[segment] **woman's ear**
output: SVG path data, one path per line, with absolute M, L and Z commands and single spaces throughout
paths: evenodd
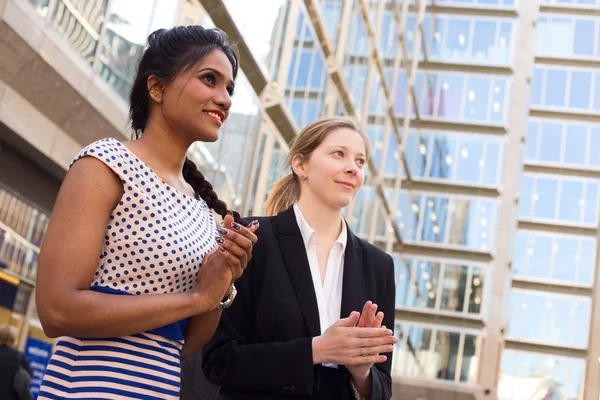
M 156 75 L 150 75 L 147 80 L 147 87 L 149 95 L 152 100 L 157 103 L 162 103 L 163 87 L 159 79 Z
M 294 172 L 299 178 L 304 179 L 306 179 L 305 178 L 307 174 L 305 168 L 304 158 L 299 154 L 295 154 L 297 155 L 294 155 L 291 161 L 291 167 Z

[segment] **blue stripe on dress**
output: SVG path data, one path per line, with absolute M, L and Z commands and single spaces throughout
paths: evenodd
M 98 394 L 105 393 L 129 397 L 151 400 L 165 400 L 160 397 L 156 397 L 148 395 L 143 395 L 143 396 L 138 393 L 106 387 L 98 386 L 93 386 L 77 388 L 68 388 L 50 381 L 46 380 L 44 383 L 44 385 L 54 389 L 68 393 L 76 394 L 79 393 L 91 393 Z M 62 399 L 62 398 L 44 391 L 40 391 L 40 395 L 44 393 L 44 396 L 51 396 L 50 398 L 58 399 Z
M 164 394 L 171 396 L 179 396 L 179 390 L 175 391 L 155 386 L 133 381 L 133 380 L 96 375 L 97 376 L 69 376 L 53 370 L 49 370 L 45 373 L 67 382 L 103 382 L 123 385 L 133 387 Z
M 104 340 L 105 345 L 78 345 L 65 341 L 64 340 L 61 344 L 65 347 L 84 353 L 87 351 L 105 351 L 115 353 L 120 353 L 126 355 L 134 356 L 151 360 L 167 365 L 172 366 L 176 368 L 180 368 L 180 362 L 176 362 L 164 359 L 164 358 L 146 353 L 130 350 L 115 346 L 110 346 L 111 340 Z M 176 356 L 169 355 L 174 358 Z
M 138 377 L 156 381 L 164 384 L 171 385 L 179 389 L 180 384 L 179 380 L 172 380 L 153 375 L 148 374 L 141 372 L 128 370 L 123 368 L 95 365 L 96 366 L 79 365 L 75 366 L 58 360 L 53 360 L 51 364 L 64 369 L 74 372 L 86 372 L 99 371 L 119 373 L 127 376 Z
M 60 350 L 57 350 L 55 354 L 59 355 L 74 361 L 94 361 L 117 362 L 123 364 L 154 370 L 173 376 L 180 378 L 180 372 L 162 368 L 156 365 L 135 361 L 130 360 L 117 357 L 103 356 L 89 356 L 73 355 Z

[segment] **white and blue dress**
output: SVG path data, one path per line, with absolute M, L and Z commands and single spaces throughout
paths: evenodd
M 164 182 L 145 164 L 116 139 L 108 138 L 96 142 L 83 149 L 73 162 L 87 156 L 95 157 L 107 165 L 122 180 L 124 191 L 122 198 L 110 216 L 97 266 L 90 290 L 119 295 L 141 295 L 182 292 L 192 289 L 196 283 L 196 277 L 204 256 L 216 246 L 215 220 L 205 201 L 181 193 Z M 60 337 L 45 374 L 38 399 L 178 399 L 180 384 L 180 354 L 183 344 L 183 332 L 190 319 L 186 319 L 177 323 L 129 336 L 104 339 L 73 337 Z

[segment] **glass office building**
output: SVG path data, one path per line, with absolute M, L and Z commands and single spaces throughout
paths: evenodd
M 509 399 L 598 399 L 600 375 L 600 340 L 595 337 L 600 316 L 596 286 L 600 147 L 595 143 L 600 133 L 600 3 L 596 0 L 543 1 L 487 0 L 371 1 L 361 0 L 272 1 L 280 10 L 260 20 L 273 29 L 267 40 L 251 35 L 253 14 L 246 11 L 241 1 L 225 1 L 221 8 L 212 1 L 202 1 L 217 25 L 234 30 L 251 51 L 269 43 L 268 51 L 257 53 L 261 71 L 269 83 L 263 94 L 287 107 L 289 117 L 298 128 L 323 115 L 347 114 L 357 117 L 371 140 L 373 154 L 365 186 L 345 215 L 353 231 L 394 255 L 396 263 L 396 328 L 400 342 L 393 357 L 394 393 L 399 398 L 446 398 L 450 396 Z M 264 178 L 252 188 L 250 210 L 260 214 L 270 185 L 282 172 L 287 147 L 280 134 L 268 141 L 263 139 L 257 153 L 256 175 Z M 228 12 L 227 22 L 219 13 Z
M 190 153 L 224 198 L 244 214 L 260 215 L 264 210 L 266 197 L 273 183 L 283 175 L 289 143 L 300 128 L 318 117 L 342 114 L 356 116 L 370 139 L 373 151 L 364 187 L 344 214 L 353 232 L 393 255 L 396 265 L 396 332 L 400 340 L 393 358 L 394 399 L 598 399 L 600 395 L 600 283 L 596 280 L 600 162 L 600 0 L 260 0 L 121 1 L 117 0 L 65 1 L 31 0 L 15 2 L 61 37 L 104 85 L 120 109 L 126 110 L 126 96 L 147 34 L 158 27 L 195 23 L 223 28 L 239 44 L 241 67 L 233 113 L 218 143 L 196 145 Z M 8 215 L 16 190 L 0 194 L 0 260 L 10 258 L 4 273 L 21 279 L 20 290 L 31 293 L 40 234 L 45 228 L 50 206 L 36 208 L 42 201 L 33 198 L 18 216 Z M 13 313 L 28 314 L 35 325 L 35 307 L 27 307 L 26 296 L 17 294 Z M 18 255 L 8 244 L 10 239 L 24 249 Z

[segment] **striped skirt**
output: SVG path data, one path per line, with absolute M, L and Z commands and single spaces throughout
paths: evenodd
M 182 342 L 175 341 L 150 333 L 144 333 L 124 337 L 98 340 L 64 337 L 57 343 L 56 350 L 48 364 L 39 394 L 38 399 L 81 399 L 85 398 L 118 399 L 179 399 L 180 379 L 180 352 L 182 348 Z

